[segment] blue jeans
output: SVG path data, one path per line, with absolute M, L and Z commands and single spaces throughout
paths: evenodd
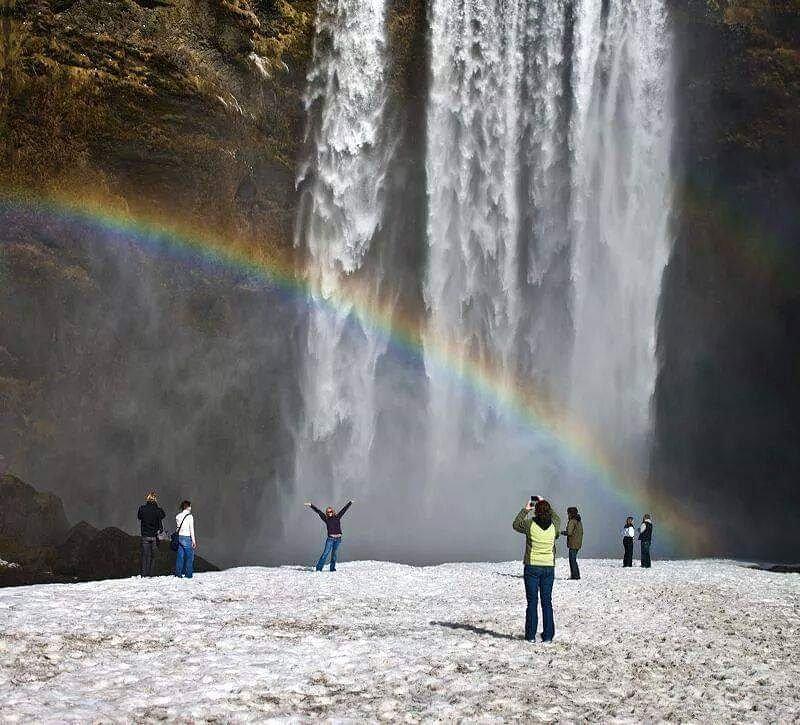
M 317 563 L 316 568 L 317 571 L 321 571 L 323 568 L 329 556 L 330 556 L 330 571 L 335 571 L 336 567 L 338 549 L 341 543 L 341 537 L 332 537 L 328 536 L 326 540 L 325 546 L 322 554 Z
M 192 546 L 192 541 L 190 536 L 178 536 L 179 546 L 176 557 L 175 576 L 181 577 L 192 578 L 193 572 L 194 550 Z
M 555 631 L 552 604 L 552 592 L 554 580 L 555 566 L 540 566 L 524 565 L 524 579 L 527 602 L 525 628 L 525 639 L 534 642 L 538 626 L 538 599 L 541 599 L 542 616 L 543 624 L 542 641 L 552 641 Z

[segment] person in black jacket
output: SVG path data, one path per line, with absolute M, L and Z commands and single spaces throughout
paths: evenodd
M 337 514 L 332 507 L 328 507 L 324 512 L 319 509 L 310 502 L 303 504 L 316 512 L 325 524 L 327 529 L 327 538 L 323 552 L 316 566 L 316 571 L 321 571 L 330 555 L 330 571 L 336 571 L 337 553 L 342 539 L 341 518 L 347 511 L 354 501 L 350 500 Z
M 164 510 L 158 506 L 156 491 L 149 491 L 146 496 L 145 504 L 139 507 L 137 516 L 141 524 L 141 577 L 153 577 L 156 550 L 158 546 L 158 534 L 163 532 L 163 520 L 165 516 Z
M 641 523 L 638 537 L 640 542 L 641 552 L 641 567 L 646 568 L 651 568 L 650 548 L 652 540 L 653 526 L 650 514 L 645 514 Z

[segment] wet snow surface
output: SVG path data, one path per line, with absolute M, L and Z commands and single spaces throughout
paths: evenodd
M 0 721 L 260 720 L 269 717 L 408 720 L 461 718 L 555 720 L 791 721 L 800 717 L 800 603 L 800 576 L 754 571 L 726 561 L 656 562 L 653 570 L 622 569 L 616 561 L 582 561 L 582 581 L 565 581 L 566 563 L 559 560 L 555 590 L 556 642 L 550 646 L 522 641 L 524 598 L 520 564 L 455 564 L 424 568 L 373 562 L 344 563 L 334 575 L 291 568 L 247 568 L 197 575 L 192 581 L 166 578 L 0 589 Z

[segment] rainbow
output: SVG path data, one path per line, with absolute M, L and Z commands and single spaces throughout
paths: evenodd
M 352 313 L 363 326 L 384 335 L 391 348 L 418 357 L 423 354 L 422 326 L 419 320 L 401 316 L 390 306 L 366 302 L 367 296 L 357 282 L 347 282 L 335 293 L 325 295 L 298 271 L 292 256 L 247 243 L 239 243 L 172 223 L 133 214 L 108 202 L 58 197 L 36 198 L 7 194 L 0 197 L 0 213 L 12 212 L 57 222 L 76 224 L 109 232 L 134 243 L 153 254 L 164 255 L 185 263 L 218 269 L 222 268 L 254 276 L 282 292 L 328 310 L 333 314 Z M 432 345 L 429 340 L 424 347 L 426 365 L 439 367 L 484 400 L 501 410 L 523 428 L 548 437 L 569 460 L 578 462 L 607 495 L 618 497 L 632 512 L 653 511 L 662 536 L 667 534 L 672 550 L 686 554 L 709 550 L 704 528 L 689 517 L 674 500 L 644 486 L 643 482 L 617 469 L 586 428 L 564 414 L 528 380 L 510 380 L 492 361 L 471 359 L 463 350 L 447 345 Z

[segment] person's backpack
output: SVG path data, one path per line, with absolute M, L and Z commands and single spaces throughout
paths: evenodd
M 171 534 L 171 538 L 170 547 L 173 551 L 177 552 L 180 546 L 179 542 L 179 538 L 180 532 L 186 520 L 190 514 L 186 514 L 182 520 L 177 530 Z

